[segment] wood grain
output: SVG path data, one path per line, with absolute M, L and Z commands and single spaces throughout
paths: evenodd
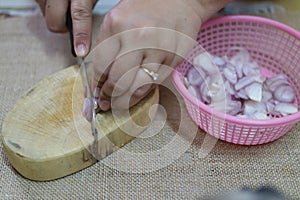
M 138 104 L 130 109 L 130 115 L 123 113 L 118 113 L 115 117 L 112 112 L 108 112 L 97 114 L 97 126 L 99 133 L 99 145 L 98 150 L 99 156 L 96 160 L 91 154 L 89 150 L 93 140 L 91 133 L 90 123 L 83 118 L 81 113 L 83 100 L 84 100 L 82 83 L 77 66 L 72 66 L 48 77 L 39 83 L 18 100 L 15 106 L 7 115 L 2 127 L 2 133 L 3 145 L 7 156 L 11 164 L 20 174 L 29 179 L 41 181 L 52 180 L 74 173 L 91 165 L 102 159 L 130 141 L 138 134 L 144 130 L 151 121 L 151 115 L 155 115 L 155 109 L 151 106 L 158 103 L 158 88 Z

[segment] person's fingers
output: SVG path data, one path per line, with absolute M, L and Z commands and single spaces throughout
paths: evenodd
M 143 56 L 142 52 L 140 51 L 135 51 L 119 56 L 117 58 L 112 65 L 110 69 L 108 77 L 103 86 L 100 92 L 109 97 L 122 95 L 123 93 L 127 91 L 135 78 L 136 74 L 137 71 L 142 62 Z
M 138 101 L 148 93 L 150 89 L 152 84 L 146 84 L 138 86 L 136 85 L 140 83 L 151 82 L 162 82 L 169 75 L 171 70 L 166 69 L 166 67 L 160 69 L 163 62 L 173 60 L 173 54 L 162 50 L 156 49 L 149 49 L 151 50 L 146 50 L 144 56 L 138 54 L 141 51 L 135 51 L 120 58 L 116 60 L 113 66 L 110 70 L 108 78 L 102 88 L 100 95 L 100 99 L 99 103 L 101 110 L 106 110 L 110 109 L 110 102 L 111 98 L 117 97 L 122 98 L 124 97 L 124 101 L 120 102 L 124 105 L 117 105 L 117 107 L 125 107 L 124 103 L 129 94 L 133 95 L 130 105 L 136 104 Z M 154 77 L 144 71 L 152 72 L 158 75 L 158 80 L 154 80 Z M 142 69 L 142 75 L 138 77 L 137 73 Z M 140 65 L 138 64 L 140 59 L 143 57 L 144 58 Z M 142 77 L 144 82 L 138 80 Z M 135 63 L 134 65 L 129 63 Z M 124 67 L 124 62 L 126 64 Z
M 103 28 L 103 23 L 102 25 L 99 34 L 97 37 L 97 44 L 96 46 L 91 53 L 91 54 L 93 61 L 92 85 L 92 89 L 93 91 L 97 88 L 101 88 L 106 80 L 110 67 L 115 60 L 120 50 L 120 42 L 119 37 L 118 35 L 110 36 L 110 33 L 106 30 L 108 29 Z
M 135 79 L 129 90 L 121 96 L 115 97 L 113 97 L 111 103 L 112 109 L 127 109 L 132 106 L 139 102 L 142 99 L 153 89 L 153 79 L 141 68 L 139 68 Z
M 90 49 L 91 44 L 92 26 L 92 10 L 95 3 L 95 0 L 72 0 L 71 5 L 71 12 L 73 25 L 74 43 L 75 51 L 78 57 L 82 57 L 86 56 Z
M 149 84 L 144 86 L 143 86 L 135 91 L 135 92 L 131 97 L 129 103 L 129 107 L 131 107 L 135 105 L 139 102 L 151 92 L 156 86 L 155 84 Z M 119 109 L 128 109 L 128 107 L 126 104 L 124 108 L 124 104 L 121 103 L 119 106 Z
M 46 1 L 45 10 L 45 17 L 48 29 L 53 32 L 66 32 L 67 30 L 67 28 L 65 22 L 65 17 L 69 4 L 69 0 L 48 0 Z
M 146 63 L 142 65 L 141 66 L 138 71 L 135 79 L 130 87 L 126 93 L 125 93 L 121 96 L 116 97 L 113 95 L 112 99 L 111 104 L 107 104 L 109 110 L 112 105 L 113 110 L 114 109 L 127 109 L 132 106 L 139 102 L 142 99 L 154 88 L 156 84 L 162 83 L 171 72 L 173 68 L 167 67 L 169 66 L 159 64 L 159 62 L 155 62 L 157 63 Z M 149 73 L 153 72 L 158 74 L 158 79 L 154 80 L 152 76 Z
M 149 47 L 150 40 L 153 40 L 155 44 L 156 42 L 155 38 L 150 36 L 154 35 L 154 31 L 150 31 L 141 29 L 134 29 L 123 32 L 116 34 L 120 36 L 121 49 L 117 58 L 112 65 L 110 69 L 109 74 L 102 88 L 103 96 L 111 97 L 114 91 L 114 96 L 120 96 L 129 89 L 135 77 L 138 67 L 142 64 L 143 58 L 147 57 L 146 52 L 148 45 Z M 111 14 L 106 17 L 105 21 L 108 29 L 112 32 L 112 19 L 113 14 Z M 126 75 L 126 79 L 123 77 L 121 82 L 120 79 L 122 76 Z M 144 41 L 143 38 L 148 38 Z M 118 82 L 118 85 L 115 84 Z
M 36 0 L 36 1 L 38 4 L 43 15 L 45 16 L 45 10 L 46 4 L 46 0 Z
M 152 70 L 158 71 L 158 66 L 164 62 L 165 62 L 165 60 L 169 59 L 168 56 L 169 56 L 168 52 L 158 49 L 146 49 L 144 55 L 145 55 L 143 60 L 142 65 L 152 64 L 151 65 L 150 67 L 154 69 Z M 157 68 L 153 68 L 155 63 L 158 64 Z

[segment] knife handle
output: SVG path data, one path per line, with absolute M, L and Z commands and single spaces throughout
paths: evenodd
M 66 15 L 66 25 L 69 31 L 69 35 L 71 47 L 71 52 L 74 57 L 77 57 L 74 46 L 74 42 L 73 27 L 72 19 L 71 14 L 71 6 L 69 5 Z

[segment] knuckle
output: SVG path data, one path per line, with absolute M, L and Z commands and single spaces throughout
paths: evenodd
M 116 90 L 117 86 L 115 82 L 110 79 L 108 79 L 105 83 L 106 88 L 105 92 L 107 93 L 105 94 L 111 97 L 115 95 Z
M 47 23 L 47 28 L 48 26 L 49 31 L 57 33 L 62 33 L 66 31 L 65 28 L 66 27 L 61 27 L 55 24 L 51 23 Z
M 91 11 L 87 8 L 85 8 L 81 6 L 74 6 L 74 8 L 72 12 L 72 20 L 76 20 L 78 21 L 91 18 L 92 16 L 92 15 Z
M 74 39 L 79 40 L 86 40 L 86 38 L 89 38 L 89 34 L 85 32 L 77 32 L 75 33 L 74 34 Z
M 123 93 L 125 89 L 123 85 L 119 82 L 117 80 L 109 79 L 105 82 L 107 83 L 107 87 L 110 92 L 111 96 L 119 96 Z
M 137 29 L 137 31 L 132 32 L 131 38 L 135 38 L 133 39 L 139 42 L 138 43 L 142 45 L 146 45 L 147 47 L 157 49 L 159 46 L 157 34 L 151 29 L 153 28 L 145 27 L 141 27 Z
M 151 86 L 146 85 L 148 86 L 143 86 L 134 91 L 133 95 L 132 96 L 133 98 L 138 99 L 142 97 L 149 91 L 150 87 Z
M 122 23 L 123 19 L 123 18 L 124 17 L 120 16 L 119 12 L 115 10 L 112 10 L 108 12 L 105 17 L 103 23 L 104 21 L 104 25 L 111 31 L 114 31 L 115 29 L 120 27 Z

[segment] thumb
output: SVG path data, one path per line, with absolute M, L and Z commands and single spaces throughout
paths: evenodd
M 71 13 L 73 25 L 74 43 L 75 51 L 78 57 L 84 57 L 89 52 L 91 44 L 92 26 L 92 11 L 94 3 L 96 3 L 91 0 L 73 0 L 71 3 Z

